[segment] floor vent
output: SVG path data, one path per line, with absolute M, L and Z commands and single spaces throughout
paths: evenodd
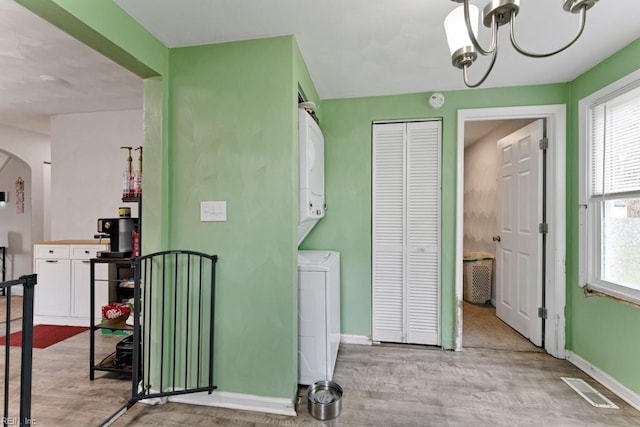
M 608 408 L 619 409 L 617 405 L 616 405 L 581 379 L 575 378 L 561 377 L 562 380 L 592 405 L 599 408 Z

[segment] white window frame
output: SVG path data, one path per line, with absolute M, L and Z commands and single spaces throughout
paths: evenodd
M 591 107 L 595 105 L 614 98 L 640 86 L 640 69 L 586 97 L 579 101 L 579 244 L 579 286 L 589 291 L 593 291 L 640 305 L 640 290 L 600 279 L 600 246 L 601 208 L 600 203 L 590 198 L 590 169 L 591 151 L 590 147 Z

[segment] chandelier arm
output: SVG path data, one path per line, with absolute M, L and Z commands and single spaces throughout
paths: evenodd
M 474 47 L 478 52 L 484 56 L 491 54 L 492 52 L 496 50 L 497 40 L 497 29 L 498 25 L 496 23 L 495 16 L 492 17 L 492 26 L 494 29 L 492 33 L 492 40 L 489 49 L 485 50 L 479 43 L 473 32 L 470 19 L 469 6 L 469 0 L 464 0 L 464 12 L 465 22 L 468 34 L 471 41 Z
M 496 45 L 496 49 L 493 49 L 491 62 L 486 72 L 482 78 L 478 82 L 474 84 L 470 84 L 468 80 L 468 69 L 470 65 L 464 65 L 463 70 L 463 76 L 465 85 L 470 88 L 475 88 L 481 85 L 486 79 L 492 70 L 495 64 L 497 56 L 497 43 Z M 497 29 L 497 24 L 496 27 Z
M 587 6 L 582 6 L 580 12 L 580 23 L 579 28 L 573 39 L 569 43 L 563 47 L 554 51 L 546 53 L 535 53 L 527 51 L 519 46 L 516 40 L 515 35 L 515 13 L 512 14 L 510 26 L 510 34 L 511 42 L 514 48 L 519 52 L 524 55 L 535 58 L 543 58 L 551 56 L 561 52 L 565 50 L 574 44 L 582 34 L 584 30 L 586 21 L 586 16 Z

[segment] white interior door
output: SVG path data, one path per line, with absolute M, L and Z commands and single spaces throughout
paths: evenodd
M 539 141 L 543 138 L 544 126 L 543 120 L 538 120 L 498 141 L 497 150 L 497 190 L 498 198 L 497 229 L 500 237 L 496 244 L 496 308 L 497 316 L 539 347 L 542 343 L 542 321 L 538 316 L 537 308 L 542 305 L 542 295 L 541 254 L 542 240 L 538 228 L 541 218 L 541 167 Z
M 441 123 L 437 121 L 421 122 L 375 124 L 373 130 L 373 226 L 372 247 L 373 340 L 433 345 L 440 345 L 440 274 L 440 163 Z

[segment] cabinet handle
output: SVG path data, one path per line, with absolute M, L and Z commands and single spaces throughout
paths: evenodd
M 82 263 L 89 264 L 90 262 L 90 260 L 82 260 Z
M 52 250 L 47 251 L 51 254 L 52 254 L 55 252 Z
M 85 250 L 84 252 L 85 254 L 89 254 L 91 252 L 89 250 Z
M 47 263 L 56 263 L 59 261 L 57 260 L 46 260 Z

